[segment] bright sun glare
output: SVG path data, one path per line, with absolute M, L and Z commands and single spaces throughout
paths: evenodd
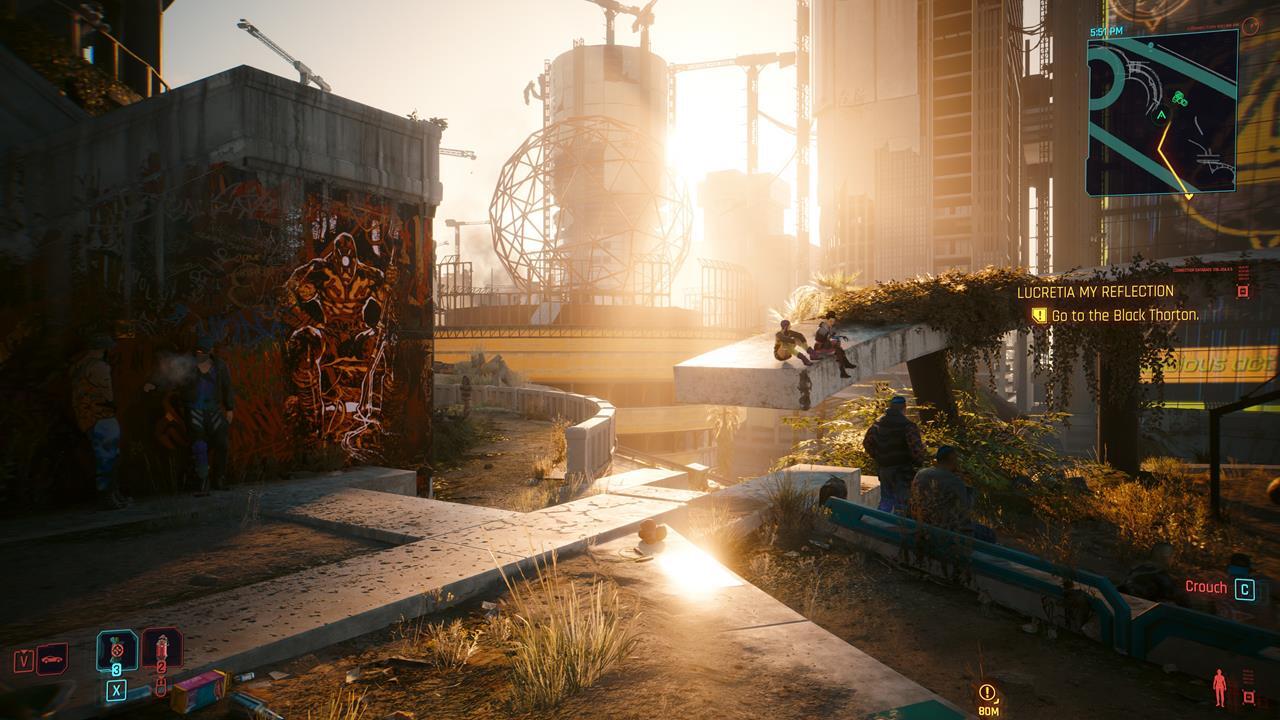
M 656 561 L 659 567 L 678 589 L 687 594 L 702 594 L 717 589 L 742 585 L 742 581 L 703 551 L 694 547 L 682 547 L 659 554 Z

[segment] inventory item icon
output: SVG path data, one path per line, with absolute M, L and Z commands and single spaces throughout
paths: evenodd
M 67 670 L 69 647 L 67 642 L 42 644 L 36 648 L 36 662 L 35 673 L 40 676 L 55 676 L 63 674 Z
M 162 659 L 167 668 L 181 668 L 184 664 L 184 638 L 181 632 L 175 627 L 155 627 L 143 629 L 141 639 L 141 665 L 145 668 L 156 667 Z
M 138 636 L 131 630 L 127 629 L 101 631 L 98 635 L 96 643 L 96 669 L 100 672 L 109 673 L 117 677 L 124 672 L 132 672 L 138 670 L 140 657 Z
M 1038 324 L 1048 324 L 1048 307 L 1033 307 L 1031 311 L 1031 318 Z

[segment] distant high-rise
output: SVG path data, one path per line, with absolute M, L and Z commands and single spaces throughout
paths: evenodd
M 823 209 L 820 231 L 827 268 L 859 272 L 864 280 L 885 280 L 950 269 L 1026 263 L 1022 252 L 1020 112 L 1020 4 L 990 0 L 819 0 L 815 6 L 815 115 L 818 119 L 819 201 Z

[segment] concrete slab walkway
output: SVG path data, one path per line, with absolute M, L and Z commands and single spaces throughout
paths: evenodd
M 765 333 L 710 351 L 676 365 L 674 371 L 677 402 L 782 409 L 809 409 L 831 395 L 852 384 L 879 375 L 900 364 L 944 349 L 947 343 L 944 334 L 924 325 L 869 326 L 861 325 L 839 325 L 836 332 L 849 338 L 844 344 L 848 359 L 858 366 L 847 379 L 841 379 L 835 358 L 825 358 L 806 369 L 796 357 L 782 363 L 773 356 L 774 333 Z M 811 342 L 818 323 L 805 322 L 792 326 Z
M 915 705 L 933 707 L 935 718 L 960 720 L 969 714 L 818 626 L 719 563 L 673 530 L 648 563 L 627 562 L 625 553 L 637 543 L 631 537 L 593 546 L 591 553 L 605 573 L 645 601 L 647 611 L 661 617 L 659 633 L 673 633 L 688 640 L 663 645 L 671 653 L 663 661 L 675 669 L 689 665 L 705 668 L 719 668 L 723 677 L 701 672 L 699 682 L 729 684 L 743 676 L 803 689 L 807 698 L 822 697 L 825 717 L 858 719 L 880 713 Z M 768 717 L 771 708 L 760 707 L 758 717 Z M 785 717 L 785 707 L 773 710 Z
M 501 582 L 500 568 L 509 575 L 552 552 L 571 553 L 589 544 L 632 533 L 646 517 L 664 518 L 684 507 L 683 497 L 599 494 L 527 514 L 445 502 L 396 494 L 413 488 L 413 472 L 402 478 L 387 469 L 358 469 L 336 476 L 256 488 L 262 515 L 393 543 L 398 546 L 167 607 L 142 610 L 124 609 L 106 625 L 86 627 L 56 637 L 38 638 L 0 650 L 4 674 L 20 687 L 49 680 L 32 674 L 10 674 L 16 651 L 64 641 L 69 645 L 68 668 L 58 680 L 75 680 L 77 687 L 68 706 L 58 717 L 72 720 L 103 714 L 106 675 L 96 671 L 96 638 L 102 630 L 131 629 L 140 635 L 147 627 L 177 627 L 185 634 L 185 661 L 181 671 L 169 673 L 173 681 L 213 668 L 231 672 L 281 661 L 450 606 L 489 591 Z M 101 522 L 139 522 L 189 510 L 186 501 L 109 518 L 75 516 L 53 524 L 40 536 L 34 528 L 21 528 L 11 536 L 29 538 L 105 527 Z M 131 689 L 146 688 L 155 678 L 146 669 L 122 674 Z M 248 491 L 236 491 L 213 502 L 247 503 Z M 214 504 L 195 505 L 208 511 Z

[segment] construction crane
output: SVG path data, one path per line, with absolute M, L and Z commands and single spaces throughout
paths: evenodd
M 313 72 L 307 65 L 293 57 L 264 34 L 255 26 L 242 17 L 237 24 L 238 28 L 242 29 L 261 42 L 287 62 L 291 64 L 300 75 L 300 83 L 304 85 L 313 83 L 324 92 L 332 92 L 331 87 L 323 78 Z
M 624 5 L 614 0 L 587 0 L 604 9 L 606 21 L 606 45 L 615 45 L 615 19 L 617 15 L 624 14 L 633 15 L 635 19 L 632 24 L 632 31 L 641 33 L 641 48 L 647 52 L 650 48 L 649 29 L 656 19 L 652 9 L 658 0 L 651 0 L 642 8 L 635 6 Z
M 697 70 L 731 66 L 744 67 L 747 75 L 747 174 L 753 174 L 757 171 L 759 150 L 758 139 L 759 117 L 759 75 L 763 67 L 776 63 L 781 68 L 787 67 L 795 62 L 796 52 L 775 52 L 744 55 L 733 58 L 690 63 L 668 65 L 668 123 L 674 126 L 676 115 L 676 78 L 678 73 Z
M 332 92 L 332 88 L 323 78 L 316 74 L 304 63 L 296 59 L 273 41 L 246 19 L 241 18 L 237 24 L 238 28 L 242 29 L 261 42 L 283 59 L 290 64 L 299 72 L 300 78 L 299 82 L 304 85 L 313 83 L 324 92 Z M 443 155 L 476 160 L 474 151 L 444 148 L 440 148 L 439 153 Z

